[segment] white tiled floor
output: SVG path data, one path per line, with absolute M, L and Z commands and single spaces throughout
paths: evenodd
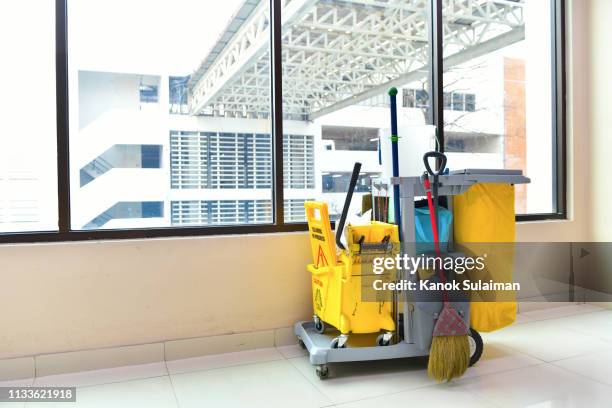
M 318 379 L 304 352 L 296 346 L 290 346 L 233 353 L 169 362 L 161 367 L 155 364 L 34 379 L 35 384 L 77 385 L 77 404 L 40 404 L 41 408 L 64 407 L 145 408 L 238 407 L 385 407 L 392 406 L 439 407 L 612 407 L 612 312 L 584 305 L 524 313 L 520 323 L 485 337 L 485 352 L 481 361 L 460 380 L 445 384 L 435 384 L 426 376 L 426 359 L 409 359 L 393 361 L 330 365 L 330 378 L 324 381 Z M 0 408 L 18 406 L 0 404 Z M 28 408 L 39 406 L 27 403 Z

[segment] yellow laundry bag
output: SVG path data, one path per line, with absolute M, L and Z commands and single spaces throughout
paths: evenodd
M 515 229 L 515 190 L 512 184 L 479 183 L 474 185 L 463 194 L 455 196 L 453 201 L 454 225 L 454 241 L 469 251 L 471 256 L 486 256 L 484 271 L 469 271 L 468 278 L 473 282 L 478 280 L 511 283 L 513 278 Z M 516 319 L 517 307 L 515 293 L 506 291 L 474 291 L 470 292 L 470 317 L 471 327 L 480 332 L 489 332 L 500 329 L 513 323 Z

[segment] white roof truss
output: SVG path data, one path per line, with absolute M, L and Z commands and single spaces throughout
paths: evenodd
M 286 118 L 310 120 L 384 93 L 389 86 L 401 86 L 413 81 L 425 79 L 428 74 L 429 56 L 428 0 L 282 0 L 283 109 Z M 190 103 L 192 113 L 245 118 L 267 117 L 270 113 L 269 10 L 267 1 L 247 0 L 240 12 L 240 25 L 234 19 L 213 50 L 192 77 Z M 524 39 L 523 0 L 444 0 L 444 22 L 445 70 Z

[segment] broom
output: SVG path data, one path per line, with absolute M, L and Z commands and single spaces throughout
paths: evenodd
M 447 291 L 443 289 L 443 307 L 435 323 L 429 356 L 428 369 L 428 375 L 439 382 L 449 381 L 453 378 L 462 376 L 469 366 L 470 356 L 468 336 L 469 328 L 463 319 L 451 305 Z M 424 185 L 426 192 L 434 241 L 435 254 L 441 257 L 437 224 L 438 196 L 438 176 L 443 172 L 446 162 L 446 158 L 442 153 L 430 152 L 425 155 L 424 160 L 428 172 L 424 177 Z M 442 160 L 438 172 L 434 173 L 431 169 L 428 162 L 429 157 L 435 157 Z M 434 178 L 433 194 L 436 201 L 435 209 L 433 203 L 431 186 L 428 174 L 433 174 Z M 444 270 L 440 268 L 438 272 L 440 281 L 443 286 L 446 282 Z

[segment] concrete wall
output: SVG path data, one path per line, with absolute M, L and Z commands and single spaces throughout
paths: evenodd
M 304 267 L 310 257 L 306 233 L 124 241 L 0 246 L 0 358 L 143 343 L 165 340 L 285 327 L 310 315 L 309 279 Z M 584 7 L 585 2 L 574 0 L 570 9 L 572 16 L 568 38 L 572 63 L 568 66 L 570 91 L 568 111 L 570 157 L 568 162 L 571 220 L 520 224 L 517 238 L 522 241 L 539 241 L 588 240 L 591 232 L 591 196 L 600 197 L 602 204 L 593 205 L 602 212 L 600 221 L 606 220 L 604 197 L 609 188 L 602 175 L 598 180 L 600 190 L 592 190 L 589 183 L 590 151 L 588 59 L 587 46 L 588 9 Z M 596 16 L 594 28 L 601 27 L 598 61 L 609 68 L 598 67 L 591 72 L 598 74 L 603 88 L 610 72 L 610 57 L 606 55 L 605 17 Z M 600 133 L 595 140 L 603 145 L 603 151 L 612 147 L 605 139 L 605 92 L 597 90 L 595 95 L 602 97 L 594 123 Z M 598 0 L 593 2 L 595 14 L 611 13 L 609 0 Z M 596 227 L 597 236 L 603 236 L 605 228 Z M 598 160 L 606 158 L 601 152 L 593 156 Z

